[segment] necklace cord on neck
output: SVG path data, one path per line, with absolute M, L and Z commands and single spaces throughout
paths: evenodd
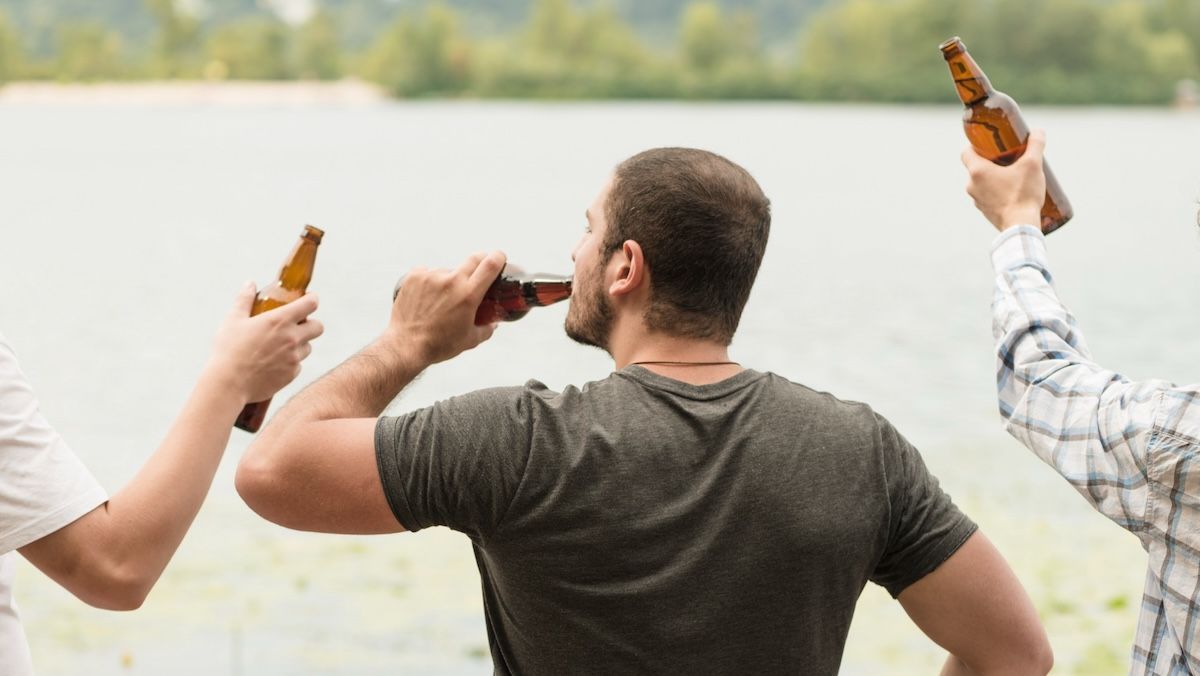
M 683 366 L 713 366 L 730 365 L 741 366 L 737 362 L 729 361 L 703 362 L 671 361 L 638 361 L 629 363 L 628 365 L 636 365 Z

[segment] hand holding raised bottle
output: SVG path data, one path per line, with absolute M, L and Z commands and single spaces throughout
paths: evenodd
M 967 191 L 982 214 L 1000 231 L 1022 224 L 1039 226 L 1046 187 L 1043 159 L 1045 143 L 1045 133 L 1039 130 L 1031 133 L 1024 154 L 1010 166 L 997 165 L 969 147 L 963 150 L 962 160 L 969 173 Z
M 1006 94 L 993 88 L 990 81 L 969 53 L 960 38 L 954 37 L 942 43 L 939 47 L 948 66 L 958 95 L 965 107 L 962 119 L 965 133 L 976 153 L 999 165 L 1009 165 L 1025 154 L 1030 132 L 1016 102 Z M 1044 189 L 1039 218 L 1028 222 L 1040 226 L 1044 233 L 1049 234 L 1068 222 L 1073 217 L 1073 208 L 1051 169 L 1041 157 Z
M 285 261 L 276 281 L 261 290 L 249 309 L 248 314 L 252 316 L 266 313 L 303 298 L 312 279 L 317 251 L 324 236 L 324 231 L 311 225 L 306 225 L 297 243 Z M 235 427 L 253 433 L 258 431 L 265 420 L 270 401 L 270 396 L 259 399 L 250 399 L 234 422 Z
M 495 251 L 488 254 L 475 253 L 455 270 L 432 270 L 417 268 L 408 273 L 396 293 L 389 324 L 383 338 L 397 348 L 409 352 L 411 358 L 423 364 L 430 364 L 447 360 L 486 341 L 494 333 L 495 324 L 476 325 L 474 321 L 477 310 L 487 291 L 505 266 L 506 258 L 502 252 Z
M 292 381 L 300 373 L 300 363 L 312 352 L 310 342 L 323 333 L 323 324 L 309 316 L 319 307 L 316 296 L 309 294 L 274 311 L 251 317 L 250 311 L 255 299 L 255 286 L 248 282 L 239 293 L 232 309 L 220 326 L 214 341 L 213 353 L 205 373 L 235 392 L 243 403 L 266 400 Z

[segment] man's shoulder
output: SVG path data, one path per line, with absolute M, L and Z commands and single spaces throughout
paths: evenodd
M 381 416 L 381 420 L 396 420 L 434 413 L 453 414 L 502 410 L 519 411 L 531 405 L 553 409 L 569 408 L 573 404 L 578 404 L 588 392 L 596 393 L 595 387 L 602 385 L 605 381 L 589 382 L 580 387 L 568 385 L 560 389 L 554 389 L 538 379 L 530 379 L 522 384 L 485 387 L 452 395 L 417 409 Z
M 474 390 L 451 396 L 434 404 L 432 408 L 447 411 L 497 410 L 506 409 L 518 411 L 530 406 L 554 409 L 566 408 L 578 401 L 582 393 L 581 389 L 570 385 L 559 390 L 552 388 L 540 380 L 530 379 L 523 384 L 487 387 Z M 589 384 L 582 389 L 588 389 Z
M 869 404 L 859 401 L 842 398 L 825 390 L 820 390 L 777 374 L 768 372 L 768 380 L 776 395 L 811 414 L 820 416 L 831 421 L 863 424 L 872 423 L 878 415 Z

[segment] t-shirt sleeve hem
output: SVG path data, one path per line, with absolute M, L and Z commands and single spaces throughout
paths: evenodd
M 399 469 L 393 452 L 388 450 L 390 446 L 384 437 L 388 432 L 388 427 L 395 424 L 394 420 L 389 426 L 389 419 L 381 417 L 377 423 L 375 434 L 375 443 L 377 466 L 384 494 L 393 514 L 402 527 L 409 532 L 417 532 L 424 527 L 418 522 L 409 507 L 403 483 L 399 476 Z
M 94 485 L 92 488 L 60 506 L 42 517 L 0 536 L 0 555 L 16 550 L 59 530 L 80 518 L 108 500 L 107 493 L 98 485 Z
M 964 514 L 959 521 L 946 535 L 943 540 L 946 546 L 930 552 L 919 565 L 913 566 L 911 574 L 885 587 L 892 598 L 896 598 L 909 586 L 933 572 L 961 548 L 968 538 L 978 530 L 977 524 Z

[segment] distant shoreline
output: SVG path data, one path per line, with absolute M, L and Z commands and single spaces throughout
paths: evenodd
M 355 79 L 334 81 L 150 81 L 71 83 L 32 81 L 9 82 L 0 87 L 0 105 L 77 105 L 81 104 L 122 105 L 204 105 L 233 106 L 330 104 L 335 105 L 369 105 L 391 100 L 383 89 L 371 83 Z
M 241 107 L 326 105 L 355 107 L 370 106 L 393 101 L 439 101 L 581 103 L 615 103 L 620 102 L 698 104 L 761 103 L 800 103 L 818 105 L 876 105 L 893 106 L 958 105 L 957 101 L 915 102 L 772 98 L 756 99 L 722 98 L 700 99 L 683 97 L 639 98 L 629 99 L 602 97 L 473 97 L 467 96 L 395 98 L 378 84 L 355 78 L 345 78 L 337 81 L 305 80 L 145 80 L 88 82 L 17 81 L 0 84 L 0 106 L 195 106 Z M 1048 107 L 1139 107 L 1195 111 L 1200 110 L 1200 98 L 1195 81 L 1180 81 L 1174 102 L 1163 105 L 1098 103 L 1094 104 L 1041 104 Z

